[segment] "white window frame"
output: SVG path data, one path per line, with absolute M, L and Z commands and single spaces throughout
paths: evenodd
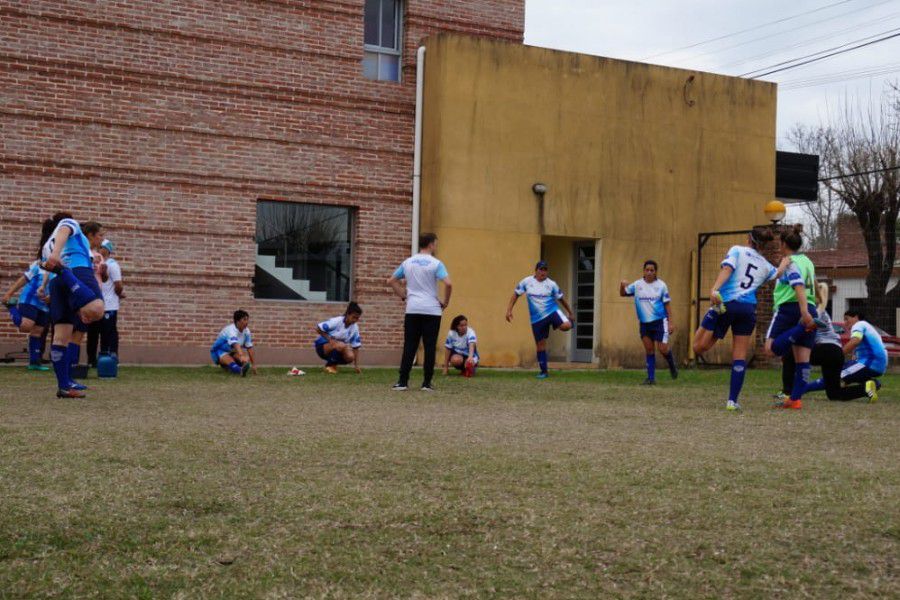
M 391 81 L 402 82 L 402 56 L 403 34 L 403 0 L 397 0 L 395 4 L 395 16 L 396 20 L 395 35 L 395 41 L 396 47 L 389 47 L 373 45 L 364 43 L 364 51 L 379 54 L 394 56 L 398 57 L 397 79 L 391 79 L 383 78 L 380 69 L 380 60 L 377 65 L 376 81 Z M 382 26 L 382 16 L 381 3 L 386 0 L 379 0 L 378 23 L 378 31 L 380 37 Z

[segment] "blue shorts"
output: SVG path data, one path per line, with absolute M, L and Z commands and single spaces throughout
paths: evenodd
M 550 328 L 557 329 L 562 325 L 569 322 L 568 318 L 559 310 L 557 310 L 540 320 L 531 324 L 532 329 L 535 341 L 539 342 L 549 337 Z
M 55 277 L 50 284 L 50 318 L 53 323 L 59 323 L 72 324 L 79 331 L 86 331 L 86 326 L 78 316 L 78 310 L 95 300 L 103 299 L 93 270 L 89 267 L 76 267 L 71 270 L 78 282 L 77 288 L 70 290 L 62 283 L 60 276 Z
M 317 354 L 321 359 L 325 360 L 327 365 L 344 365 L 349 364 L 347 360 L 344 357 L 342 353 L 336 350 L 326 353 L 324 349 L 326 343 L 316 344 L 315 349 Z
M 656 342 L 664 343 L 668 343 L 669 332 L 668 331 L 668 319 L 659 319 L 659 320 L 643 323 L 645 322 L 640 323 L 639 333 L 641 338 L 647 337 Z
M 841 380 L 845 383 L 864 383 L 869 380 L 882 376 L 884 373 L 873 370 L 863 363 L 853 360 L 846 362 L 843 366 L 841 373 Z
M 16 305 L 21 317 L 29 319 L 39 326 L 46 327 L 49 322 L 49 314 L 48 312 L 30 304 L 20 304 Z
M 767 339 L 779 337 L 783 333 L 799 324 L 801 315 L 798 302 L 789 302 L 781 305 L 776 309 L 766 335 Z M 805 332 L 796 337 L 794 345 L 800 346 L 812 349 L 815 345 L 816 331 L 815 330 Z M 819 317 L 816 308 L 813 304 L 808 304 L 808 311 L 813 318 Z
M 718 314 L 708 310 L 701 324 L 702 328 L 712 332 L 715 339 L 723 339 L 730 328 L 734 336 L 751 336 L 756 324 L 756 305 L 737 301 L 725 302 L 726 313 Z

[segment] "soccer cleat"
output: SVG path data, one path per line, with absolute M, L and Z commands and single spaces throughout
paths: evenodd
M 408 390 L 408 386 L 406 384 L 402 384 L 398 382 L 393 385 L 391 389 L 394 391 L 404 391 Z
M 40 371 L 42 372 L 51 370 L 48 366 L 34 364 L 30 364 L 27 366 L 27 370 L 32 371 Z
M 775 403 L 773 407 L 777 409 L 781 409 L 798 410 L 802 409 L 802 400 L 794 400 L 789 398 L 780 403 Z
M 304 376 L 305 372 L 296 367 L 293 367 L 287 374 L 287 375 L 292 376 Z
M 778 392 L 771 397 L 779 403 L 783 403 L 789 397 L 783 392 Z
M 74 381 L 70 381 L 69 385 L 69 389 L 75 389 L 73 390 L 83 391 L 88 389 L 88 386 L 79 383 Z
M 542 379 L 540 380 L 546 379 L 550 376 L 549 375 L 547 372 L 542 372 L 536 375 L 537 380 L 538 379 Z
M 420 387 L 420 391 L 425 392 L 435 392 L 436 390 L 429 384 L 423 384 L 421 388 Z
M 331 365 L 327 365 L 324 369 L 326 373 L 333 374 L 331 375 L 335 375 L 338 373 L 338 369 L 335 366 Z
M 732 400 L 728 400 L 726 406 L 726 410 L 729 411 L 740 411 L 743 409 L 742 408 L 738 402 Z
M 462 375 L 466 378 L 470 378 L 474 375 L 475 371 L 475 367 L 467 363 L 462 373 Z
M 641 385 L 650 386 L 654 385 L 656 384 L 655 380 L 648 378 L 646 378 L 642 383 Z
M 868 380 L 865 385 L 865 391 L 870 403 L 878 402 L 878 387 L 875 380 Z
M 240 373 L 242 377 L 246 377 L 247 374 L 251 367 L 250 363 L 244 363 L 241 367 L 241 371 Z
M 58 389 L 56 394 L 57 398 L 65 398 L 78 399 L 85 398 L 85 395 L 83 391 L 78 390 L 71 388 L 65 389 L 67 390 Z

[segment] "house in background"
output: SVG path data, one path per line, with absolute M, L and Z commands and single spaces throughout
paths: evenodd
M 865 279 L 868 273 L 868 256 L 862 232 L 854 215 L 843 215 L 838 221 L 838 243 L 835 249 L 812 251 L 806 253 L 816 266 L 817 276 L 830 284 L 831 292 L 829 311 L 835 320 L 841 320 L 846 309 L 863 307 L 868 296 Z M 890 334 L 897 335 L 900 321 L 900 307 L 894 307 L 889 314 L 867 316 L 876 324 Z M 900 264 L 896 263 L 888 289 L 895 285 L 900 277 Z

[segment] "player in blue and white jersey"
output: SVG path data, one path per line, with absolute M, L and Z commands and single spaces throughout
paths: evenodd
M 248 326 L 249 320 L 249 315 L 246 311 L 238 309 L 233 315 L 233 323 L 226 326 L 219 333 L 210 350 L 211 357 L 214 364 L 218 365 L 236 375 L 245 376 L 251 368 L 255 374 L 257 372 L 252 336 Z
M 645 356 L 647 375 L 643 385 L 655 385 L 655 353 L 657 349 L 662 353 L 668 364 L 672 379 L 677 378 L 678 372 L 673 355 L 668 345 L 669 337 L 675 328 L 671 320 L 670 296 L 666 283 L 657 277 L 658 265 L 654 260 L 646 260 L 643 266 L 643 277 L 630 284 L 624 280 L 620 282 L 620 297 L 634 297 L 635 307 L 640 324 L 639 329 L 640 336 L 645 349 Z
M 863 313 L 857 310 L 846 310 L 844 315 L 845 323 L 850 326 L 850 339 L 843 347 L 844 354 L 850 356 L 855 355 L 855 360 L 850 360 L 844 364 L 841 373 L 841 379 L 844 384 L 865 384 L 865 392 L 872 402 L 877 400 L 877 390 L 882 386 L 877 378 L 885 373 L 888 363 L 888 355 L 880 334 L 870 323 L 866 321 Z M 818 380 L 808 384 L 806 391 L 814 391 L 824 388 L 824 383 Z
M 325 371 L 331 374 L 336 374 L 338 365 L 353 364 L 356 372 L 361 373 L 358 365 L 359 351 L 361 347 L 361 338 L 358 326 L 358 322 L 362 314 L 362 308 L 355 302 L 350 302 L 344 314 L 316 324 L 316 330 L 319 335 L 314 344 L 317 355 L 326 362 Z
M 468 321 L 465 315 L 458 315 L 451 321 L 451 328 L 445 341 L 445 358 L 443 370 L 443 374 L 447 375 L 451 366 L 461 371 L 464 376 L 469 377 L 474 376 L 479 360 L 479 356 L 477 348 L 477 337 L 474 329 L 468 325 Z
M 546 343 L 551 327 L 560 331 L 568 331 L 572 329 L 573 314 L 558 285 L 548 277 L 549 270 L 547 262 L 542 260 L 536 264 L 534 274 L 523 279 L 518 283 L 509 301 L 506 314 L 506 321 L 511 322 L 513 318 L 513 307 L 520 296 L 525 295 L 527 299 L 532 330 L 536 345 L 536 352 L 540 373 L 536 376 L 541 380 L 548 377 L 548 362 L 546 350 Z M 560 310 L 560 304 L 564 310 Z
M 756 324 L 757 288 L 778 276 L 778 270 L 757 251 L 775 237 L 769 227 L 756 227 L 749 233 L 747 246 L 733 246 L 722 261 L 720 271 L 710 293 L 711 305 L 693 339 L 693 351 L 699 355 L 709 350 L 732 329 L 732 364 L 729 395 L 726 406 L 727 410 L 740 410 L 739 397 L 745 377 L 747 357 L 751 336 Z
M 51 358 L 58 383 L 57 398 L 84 398 L 83 387 L 70 378 L 70 366 L 80 350 L 80 344 L 73 343 L 73 331 L 85 332 L 88 324 L 102 318 L 104 311 L 102 296 L 95 273 L 91 247 L 98 248 L 103 239 L 103 227 L 97 222 L 87 222 L 83 227 L 67 213 L 61 212 L 53 216 L 54 229 L 42 248 L 43 267 L 57 275 L 50 284 L 50 319 L 54 324 Z
M 47 293 L 47 286 L 52 274 L 40 268 L 40 257 L 41 249 L 52 231 L 52 221 L 48 218 L 43 225 L 41 241 L 38 252 L 38 260 L 34 261 L 3 296 L 0 300 L 9 310 L 12 321 L 19 331 L 28 335 L 29 370 L 47 371 L 50 369 L 42 364 L 44 330 L 49 326 L 49 309 Z M 9 305 L 11 296 L 21 289 L 16 305 Z

